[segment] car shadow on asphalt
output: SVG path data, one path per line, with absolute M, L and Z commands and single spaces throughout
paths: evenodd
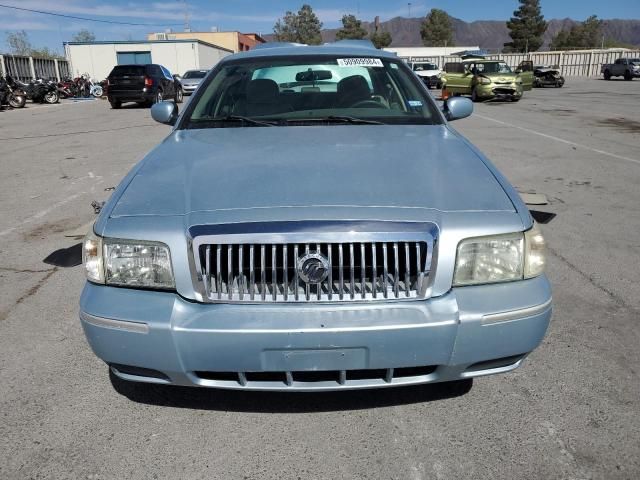
M 135 402 L 149 405 L 199 410 L 265 413 L 302 413 L 367 409 L 430 402 L 463 396 L 471 390 L 473 382 L 472 378 L 453 382 L 391 388 L 322 392 L 275 392 L 241 391 L 138 383 L 121 380 L 110 372 L 110 379 L 115 391 Z

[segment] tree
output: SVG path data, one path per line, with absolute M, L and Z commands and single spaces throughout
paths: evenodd
M 310 5 L 304 4 L 297 14 L 290 11 L 286 12 L 284 17 L 278 20 L 274 26 L 274 33 L 277 41 L 301 43 L 306 44 L 320 44 L 322 40 L 321 35 L 322 24 L 314 12 Z
M 336 32 L 336 39 L 339 40 L 350 39 L 354 39 L 358 40 L 366 38 L 368 34 L 367 30 L 362 26 L 362 22 L 353 15 L 344 15 L 342 18 L 343 27 Z
M 392 37 L 390 32 L 384 31 L 386 32 L 380 31 L 377 30 L 371 34 L 370 39 L 374 45 L 378 49 L 382 49 L 387 47 L 391 45 L 392 41 Z
M 27 56 L 31 54 L 32 46 L 28 38 L 28 36 L 25 30 L 20 31 L 7 33 L 6 36 L 6 42 L 8 45 L 11 53 L 15 55 L 23 55 Z
M 601 42 L 601 37 L 602 21 L 597 18 L 597 16 L 592 15 L 583 22 L 573 26 L 568 30 L 560 30 L 552 40 L 550 46 L 550 50 L 577 49 L 581 49 L 594 48 L 599 46 Z
M 542 14 L 539 0 L 519 0 L 520 6 L 517 10 L 513 12 L 513 16 L 506 24 L 509 30 L 512 41 L 504 44 L 506 50 L 524 53 L 537 50 L 543 45 L 543 36 L 547 28 L 548 23 L 544 19 Z
M 445 11 L 433 8 L 428 14 L 422 24 L 420 32 L 424 45 L 434 47 L 453 46 L 453 31 L 451 19 Z
M 73 34 L 72 41 L 75 42 L 91 42 L 95 41 L 96 38 L 94 33 L 86 29 L 81 29 L 79 32 L 74 35 Z
M 59 59 L 64 58 L 56 52 L 51 50 L 47 47 L 43 47 L 41 48 L 32 48 L 29 55 L 34 57 L 48 59 Z

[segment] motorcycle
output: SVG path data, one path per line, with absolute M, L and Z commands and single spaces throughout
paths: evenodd
M 26 94 L 22 90 L 18 84 L 9 74 L 4 78 L 0 77 L 0 107 L 3 105 L 8 105 L 12 108 L 23 108 L 26 103 Z
M 43 81 L 42 79 L 38 79 L 34 82 L 31 82 L 27 84 L 23 83 L 19 84 L 26 94 L 27 98 L 35 103 L 43 103 L 54 104 L 59 102 L 59 96 L 57 86 L 52 83 Z
M 75 93 L 73 87 L 73 83 L 70 79 L 68 82 L 65 78 L 63 81 L 59 82 L 56 86 L 58 93 L 61 98 L 69 98 L 75 96 Z

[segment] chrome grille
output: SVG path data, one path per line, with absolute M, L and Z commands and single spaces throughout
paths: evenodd
M 278 228 L 266 223 L 258 232 L 204 235 L 195 234 L 192 243 L 197 289 L 205 302 L 245 303 L 280 302 L 344 302 L 424 299 L 427 295 L 435 235 L 430 230 L 381 232 L 345 230 L 348 226 L 340 223 L 340 231 L 328 233 L 325 229 L 321 232 L 264 233 L 263 228 Z M 323 258 L 324 275 L 318 283 L 304 280 L 305 272 L 300 273 L 301 263 L 310 256 Z

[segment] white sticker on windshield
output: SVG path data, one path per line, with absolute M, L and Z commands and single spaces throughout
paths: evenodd
M 408 100 L 407 103 L 409 107 L 422 107 L 423 105 L 422 101 L 416 100 Z
M 346 58 L 344 59 L 337 59 L 338 66 L 343 67 L 383 67 L 382 61 L 378 58 Z

